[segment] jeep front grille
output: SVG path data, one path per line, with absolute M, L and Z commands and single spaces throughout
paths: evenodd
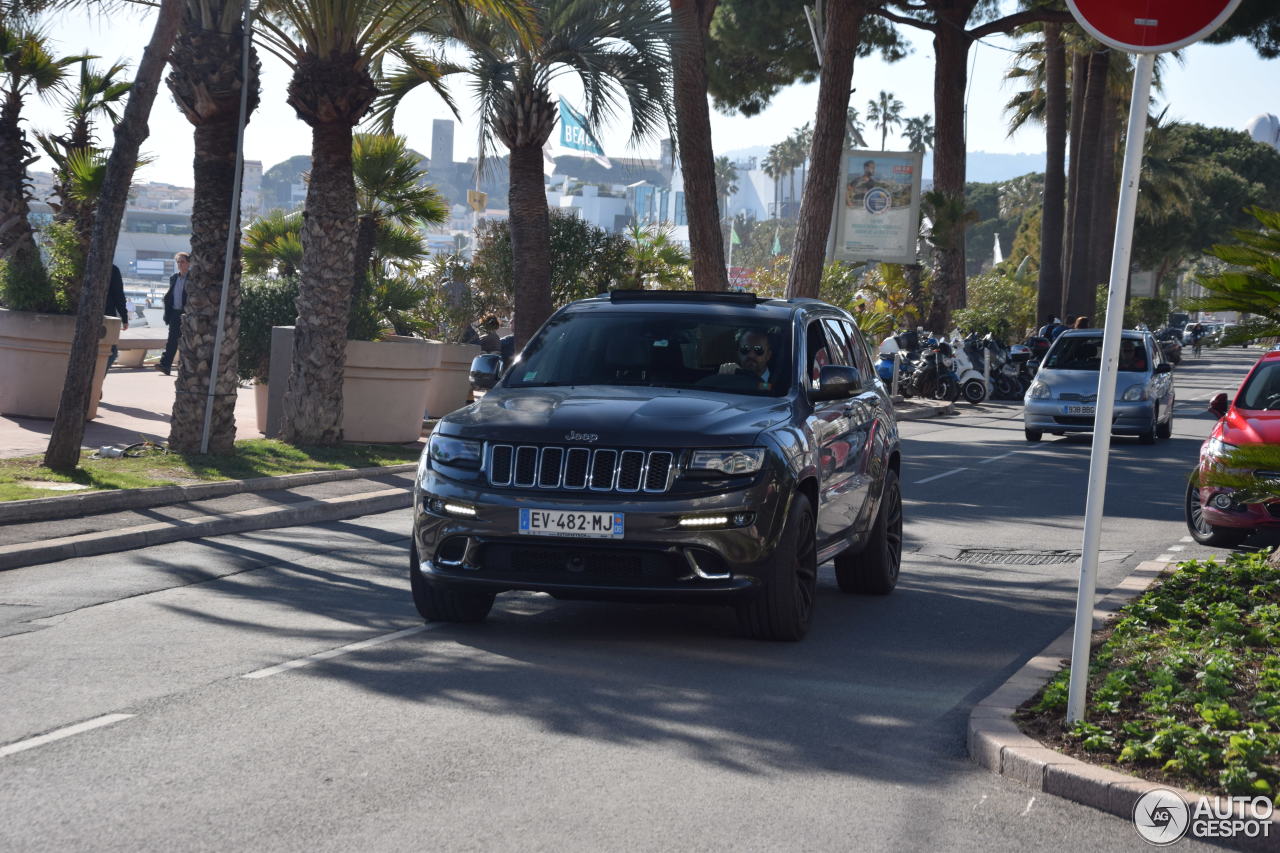
M 489 444 L 486 449 L 486 469 L 490 485 L 525 488 L 660 493 L 668 490 L 673 472 L 675 458 L 671 451 L 522 445 Z

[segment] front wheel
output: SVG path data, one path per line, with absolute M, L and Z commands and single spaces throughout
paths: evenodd
M 473 623 L 483 621 L 491 610 L 495 596 L 491 593 L 481 593 L 460 590 L 447 586 L 428 583 L 421 575 L 419 555 L 415 541 L 411 546 L 410 561 L 410 575 L 412 595 L 416 609 L 426 621 L 441 622 Z
M 1188 529 L 1193 539 L 1200 544 L 1221 547 L 1232 547 L 1241 543 L 1251 531 L 1245 528 L 1232 528 L 1211 525 L 1204 517 L 1199 488 L 1197 482 L 1197 477 L 1194 473 L 1188 487 L 1185 503 L 1185 517 Z
M 1169 418 L 1163 423 L 1158 423 L 1155 430 L 1157 438 L 1165 440 L 1170 439 L 1172 435 L 1173 419 L 1173 415 L 1171 411 Z
M 900 485 L 897 473 L 890 468 L 886 475 L 882 501 L 867 544 L 860 553 L 852 554 L 847 551 L 836 556 L 833 561 L 838 586 L 843 592 L 882 595 L 889 594 L 895 587 L 901 568 L 903 517 Z
M 771 574 L 762 590 L 750 600 L 738 606 L 737 613 L 739 624 L 744 634 L 754 639 L 792 641 L 802 639 L 810 626 L 817 588 L 817 570 L 814 516 L 808 497 L 798 491 L 793 499 L 784 531 L 774 556 Z
M 976 405 L 982 402 L 986 396 L 986 390 L 984 384 L 981 380 L 973 379 L 965 382 L 961 389 L 966 402 L 972 405 Z

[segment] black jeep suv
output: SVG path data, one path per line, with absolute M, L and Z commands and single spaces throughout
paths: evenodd
M 431 436 L 416 477 L 410 576 L 415 605 L 426 620 L 479 621 L 487 615 L 497 593 L 510 590 L 542 591 L 559 598 L 679 600 L 733 605 L 748 636 L 792 641 L 803 636 L 812 621 L 818 565 L 831 558 L 843 591 L 888 594 L 897 583 L 901 554 L 900 444 L 892 407 L 861 334 L 847 313 L 813 299 L 770 300 L 743 293 L 613 291 L 609 296 L 575 302 L 554 313 L 509 367 L 495 354 L 481 355 L 472 366 L 472 384 L 488 389 L 482 399 L 441 419 Z

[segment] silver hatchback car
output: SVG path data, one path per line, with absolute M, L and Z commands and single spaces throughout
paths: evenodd
M 1054 342 L 1024 397 L 1024 425 L 1026 440 L 1033 442 L 1040 441 L 1044 432 L 1056 435 L 1093 431 L 1098 377 L 1101 363 L 1102 329 L 1064 331 Z M 1127 330 L 1122 332 L 1112 429 L 1115 434 L 1136 435 L 1142 443 L 1151 444 L 1158 438 L 1169 438 L 1172 430 L 1175 397 L 1172 369 L 1151 332 Z

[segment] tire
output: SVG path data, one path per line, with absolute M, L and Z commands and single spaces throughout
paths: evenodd
M 933 398 L 950 402 L 955 402 L 960 396 L 961 390 L 957 382 L 948 377 L 940 377 L 934 390 Z
M 802 639 L 809 629 L 816 600 L 817 570 L 814 514 L 808 498 L 798 491 L 793 499 L 784 530 L 775 553 L 769 578 L 758 594 L 737 607 L 738 622 L 743 634 L 755 640 L 796 641 Z
M 415 607 L 424 620 L 436 622 L 474 623 L 482 621 L 486 618 L 494 602 L 494 594 L 459 590 L 448 586 L 428 583 L 420 574 L 420 560 L 415 542 L 411 545 L 410 564 L 411 589 Z
M 1008 400 L 1014 400 L 1019 399 L 1022 395 L 1020 392 L 1020 383 L 1018 383 L 1010 377 L 1002 375 L 995 378 L 995 391 L 993 396 L 997 399 Z
M 901 568 L 903 516 L 900 485 L 897 473 L 890 468 L 886 475 L 883 498 L 867 544 L 860 553 L 852 554 L 847 551 L 836 556 L 833 561 L 837 582 L 842 592 L 881 595 L 889 594 L 895 588 Z
M 1197 477 L 1194 472 L 1189 483 L 1184 504 L 1186 524 L 1193 539 L 1200 544 L 1219 547 L 1232 547 L 1240 544 L 1251 533 L 1251 529 L 1214 526 L 1203 519 Z
M 1155 419 L 1155 415 L 1153 415 L 1153 421 L 1149 429 L 1141 432 L 1137 436 L 1140 444 L 1147 445 L 1152 445 L 1156 443 L 1156 435 L 1158 427 L 1158 423 Z
M 1042 431 L 1038 430 L 1024 429 L 1026 441 L 1034 443 L 1042 440 Z
M 1168 420 L 1163 423 L 1157 423 L 1155 433 L 1157 438 L 1166 440 L 1170 439 L 1172 435 L 1173 419 L 1173 415 L 1171 412 Z
M 964 383 L 961 390 L 966 402 L 972 405 L 978 405 L 986 398 L 986 390 L 982 381 L 976 379 L 972 379 Z

